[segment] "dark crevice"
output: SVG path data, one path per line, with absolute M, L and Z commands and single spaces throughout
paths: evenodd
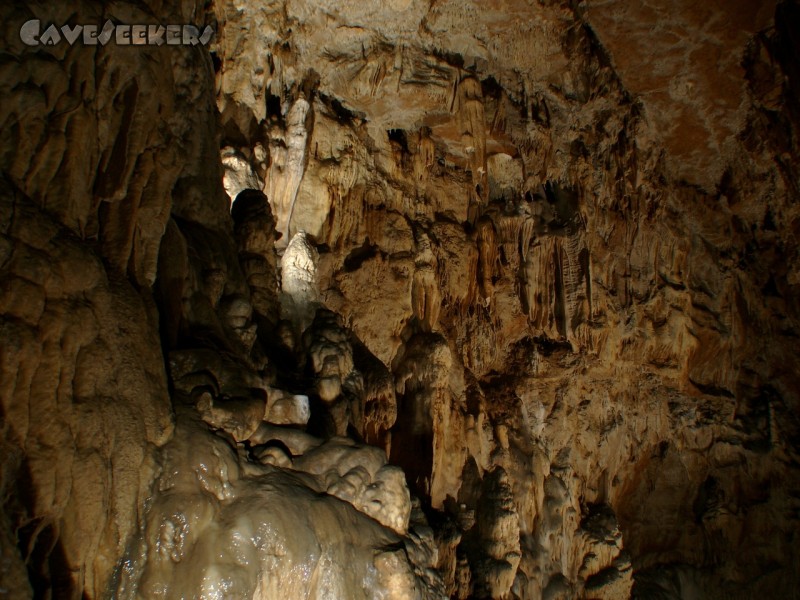
M 366 239 L 362 245 L 350 251 L 350 252 L 344 261 L 344 271 L 348 273 L 358 270 L 364 262 L 380 254 L 385 257 L 385 255 L 376 244 L 370 243 L 369 239 Z

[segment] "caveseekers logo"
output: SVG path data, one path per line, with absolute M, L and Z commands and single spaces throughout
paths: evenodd
M 79 40 L 85 45 L 105 45 L 113 40 L 118 45 L 182 45 L 186 46 L 207 45 L 214 36 L 214 30 L 208 25 L 201 31 L 193 25 L 136 25 L 116 24 L 108 19 L 101 28 L 97 25 L 62 25 L 61 27 L 51 24 L 43 29 L 40 19 L 33 19 L 24 23 L 20 29 L 20 40 L 28 46 L 56 46 L 64 41 L 72 46 Z

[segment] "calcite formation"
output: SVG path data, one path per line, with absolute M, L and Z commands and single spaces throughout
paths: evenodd
M 353 471 L 376 467 L 375 460 L 357 460 L 359 450 L 354 449 L 345 475 L 333 482 L 326 471 L 349 462 L 340 456 L 343 447 L 325 445 L 308 453 L 311 478 L 295 460 L 298 471 L 266 462 L 264 467 L 237 454 L 236 447 L 178 408 L 177 427 L 172 440 L 164 447 L 165 470 L 156 483 L 157 492 L 147 510 L 146 523 L 114 581 L 114 598 L 160 598 L 183 597 L 212 598 L 375 598 L 407 598 L 417 596 L 416 578 L 408 563 L 402 539 L 390 530 L 405 534 L 410 511 L 405 483 L 378 470 L 370 492 L 361 490 L 357 498 L 349 493 L 351 484 L 361 477 Z M 405 491 L 405 504 L 382 503 Z M 388 486 L 393 479 L 396 488 L 375 493 L 378 482 Z M 364 508 L 358 513 L 351 505 Z
M 57 6 L 34 1 L 0 6 L 0 129 L 0 598 L 572 599 L 791 598 L 800 587 L 800 302 L 800 7 L 795 0 L 752 2 L 504 0 L 253 0 L 124 0 L 107 5 L 76 0 Z M 44 23 L 176 23 L 216 32 L 209 45 L 24 45 L 18 29 L 34 17 Z

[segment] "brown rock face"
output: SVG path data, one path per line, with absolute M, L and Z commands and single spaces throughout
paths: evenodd
M 7 501 L 4 507 L 4 547 L 3 587 L 12 595 L 25 593 L 26 577 L 19 582 L 21 557 L 27 562 L 31 590 L 38 596 L 51 589 L 68 596 L 83 591 L 99 596 L 137 527 L 138 516 L 157 468 L 155 450 L 170 438 L 172 423 L 167 384 L 160 356 L 151 352 L 159 343 L 152 301 L 141 297 L 125 278 L 107 273 L 99 257 L 68 229 L 48 216 L 19 189 L 4 181 L 2 196 L 4 239 L 13 250 L 5 254 L 2 275 L 3 300 L 2 340 L 3 494 Z
M 744 129 L 750 104 L 744 62 L 747 45 L 755 35 L 771 26 L 777 2 L 724 2 L 713 0 L 705 3 L 663 1 L 634 3 L 601 1 L 587 3 L 585 16 L 605 48 L 610 52 L 615 69 L 625 87 L 643 101 L 649 120 L 658 130 L 666 149 L 668 169 L 677 177 L 712 192 L 716 189 L 736 144 L 736 137 Z
M 103 8 L 78 0 L 58 8 L 35 2 L 1 7 L 0 129 L 0 598 L 498 598 L 790 598 L 800 586 L 800 357 L 800 250 L 800 6 L 793 0 L 758 3 L 482 0 L 118 2 Z M 209 46 L 23 45 L 19 27 L 34 17 L 46 24 L 193 23 L 216 31 Z

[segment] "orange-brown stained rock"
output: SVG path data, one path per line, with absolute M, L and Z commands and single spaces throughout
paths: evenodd
M 776 2 L 771 0 L 765 2 L 712 0 L 708 2 L 653 0 L 634 2 L 611 0 L 590 0 L 585 8 L 587 21 L 609 54 L 617 73 L 628 90 L 643 100 L 648 118 L 665 143 L 669 166 L 675 176 L 711 191 L 718 185 L 725 165 L 725 158 L 735 138 L 744 128 L 748 93 L 742 64 L 747 43 L 755 33 L 767 27 L 773 18 Z
M 798 407 L 798 160 L 796 7 L 781 4 L 782 21 L 769 29 L 770 4 L 590 3 L 460 0 L 326 3 L 218 0 L 211 4 L 148 2 L 160 18 L 205 19 L 219 27 L 212 58 L 202 49 L 129 53 L 16 49 L 16 18 L 29 10 L 3 7 L 2 32 L 16 56 L 2 63 L 3 172 L 18 189 L 17 203 L 0 203 L 0 281 L 3 432 L 1 545 L 20 594 L 27 565 L 42 593 L 100 596 L 116 564 L 144 594 L 212 594 L 228 583 L 248 597 L 389 597 L 494 596 L 623 598 L 671 589 L 678 597 L 789 597 L 797 587 Z M 227 148 L 228 186 L 265 182 L 288 249 L 272 281 L 272 223 L 265 213 L 243 223 L 224 195 L 220 147 Z M 171 363 L 173 402 L 197 420 L 188 439 L 180 429 L 160 452 L 171 431 L 163 364 Z M 334 432 L 368 440 L 376 449 L 340 436 L 326 442 L 301 428 L 324 404 Z M 338 325 L 307 330 L 321 306 Z M 252 532 L 265 532 L 269 548 L 258 548 Z M 180 553 L 186 531 L 199 545 Z M 404 477 L 423 499 L 408 501 Z M 406 471 L 384 466 L 386 453 Z M 359 511 L 402 533 L 397 536 Z

